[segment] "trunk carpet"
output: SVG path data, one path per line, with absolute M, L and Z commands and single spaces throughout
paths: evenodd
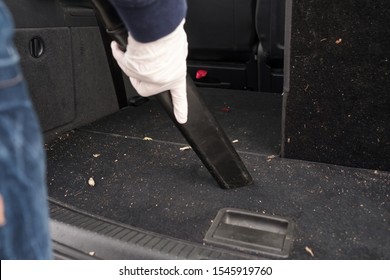
M 384 172 L 279 158 L 278 154 L 280 149 L 281 95 L 210 89 L 201 89 L 205 100 L 231 140 L 238 140 L 235 146 L 255 181 L 251 186 L 226 191 L 219 187 L 192 150 L 180 151 L 187 143 L 154 98 L 140 107 L 129 107 L 92 124 L 64 134 L 47 144 L 49 196 L 94 214 L 154 232 L 196 242 L 201 242 L 219 209 L 229 207 L 250 210 L 256 212 L 291 218 L 296 224 L 293 247 L 290 258 L 295 259 L 390 259 L 390 213 L 389 209 L 390 183 L 390 173 Z M 91 177 L 96 185 L 91 186 L 88 182 Z

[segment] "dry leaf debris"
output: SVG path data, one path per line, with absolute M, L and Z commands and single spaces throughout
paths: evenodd
M 305 249 L 305 251 L 311 255 L 313 257 L 314 257 L 314 253 L 312 249 L 310 247 L 306 246 Z
M 93 178 L 91 176 L 88 181 L 89 186 L 94 187 L 95 186 L 95 182 Z
M 271 155 L 267 157 L 267 162 L 269 162 L 273 159 L 277 157 L 276 155 Z

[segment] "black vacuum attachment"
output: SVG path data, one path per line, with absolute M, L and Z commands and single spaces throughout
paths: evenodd
M 188 120 L 184 125 L 177 122 L 173 112 L 173 105 L 169 91 L 162 92 L 156 96 L 170 117 L 192 148 L 215 179 L 220 187 L 227 189 L 249 185 L 253 182 L 253 180 L 231 142 L 206 106 L 197 90 L 197 89 L 191 78 L 187 77 Z M 128 33 L 121 19 L 113 6 L 106 0 L 91 0 L 97 17 L 106 30 L 110 37 L 117 42 L 122 50 L 126 50 L 127 40 Z

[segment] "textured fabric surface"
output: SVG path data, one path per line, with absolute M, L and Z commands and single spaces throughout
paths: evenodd
M 389 38 L 390 26 L 387 21 L 390 15 L 390 2 L 385 0 L 377 1 L 373 4 L 364 0 L 354 1 L 333 1 L 292 1 L 290 88 L 287 98 L 285 155 L 291 158 L 310 160 L 371 169 L 390 170 L 390 139 L 388 119 L 390 118 L 390 95 L 388 94 L 390 85 L 390 42 Z
M 18 63 L 18 57 L 12 43 L 13 26 L 7 9 L 2 1 L 0 1 L 0 194 L 2 198 L 5 221 L 0 225 L 0 259 L 46 259 L 51 258 L 51 248 L 48 224 L 49 220 L 48 213 L 46 182 L 45 174 L 46 170 L 45 161 L 41 131 L 29 97 L 27 88 Z
M 255 181 L 251 186 L 230 190 L 223 190 L 218 186 L 192 150 L 180 150 L 187 145 L 163 111 L 151 101 L 139 107 L 128 108 L 100 121 L 64 135 L 47 145 L 49 192 L 51 197 L 89 212 L 151 231 L 182 239 L 201 243 L 216 214 L 221 208 L 230 207 L 250 210 L 256 212 L 291 218 L 296 224 L 293 247 L 290 258 L 297 259 L 388 259 L 390 250 L 389 225 L 389 193 L 390 177 L 389 173 L 293 160 L 283 159 L 274 156 L 276 150 L 259 139 L 279 132 L 278 109 L 273 113 L 265 109 L 272 104 L 268 95 L 252 96 L 252 102 L 242 102 L 241 106 L 235 105 L 233 96 L 237 93 L 236 100 L 243 100 L 244 92 L 226 92 L 208 89 L 204 91 L 205 100 L 232 140 L 236 140 L 234 133 L 240 132 L 239 142 L 235 146 Z M 231 101 L 230 113 L 219 111 L 221 100 Z M 234 113 L 240 106 L 247 114 Z M 274 102 L 280 106 L 280 97 L 276 96 Z M 264 118 L 262 122 L 256 122 L 258 114 Z M 260 130 L 256 128 L 263 123 L 269 123 Z M 308 253 L 306 247 L 311 249 L 314 255 Z M 94 186 L 88 183 L 93 177 Z

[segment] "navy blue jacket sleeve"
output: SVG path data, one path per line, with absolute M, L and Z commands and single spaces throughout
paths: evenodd
M 176 28 L 186 15 L 187 8 L 187 4 L 186 0 L 110 0 L 110 1 L 116 9 L 127 29 L 136 41 L 145 42 L 143 43 L 154 41 L 164 36 L 169 34 L 176 29 Z

